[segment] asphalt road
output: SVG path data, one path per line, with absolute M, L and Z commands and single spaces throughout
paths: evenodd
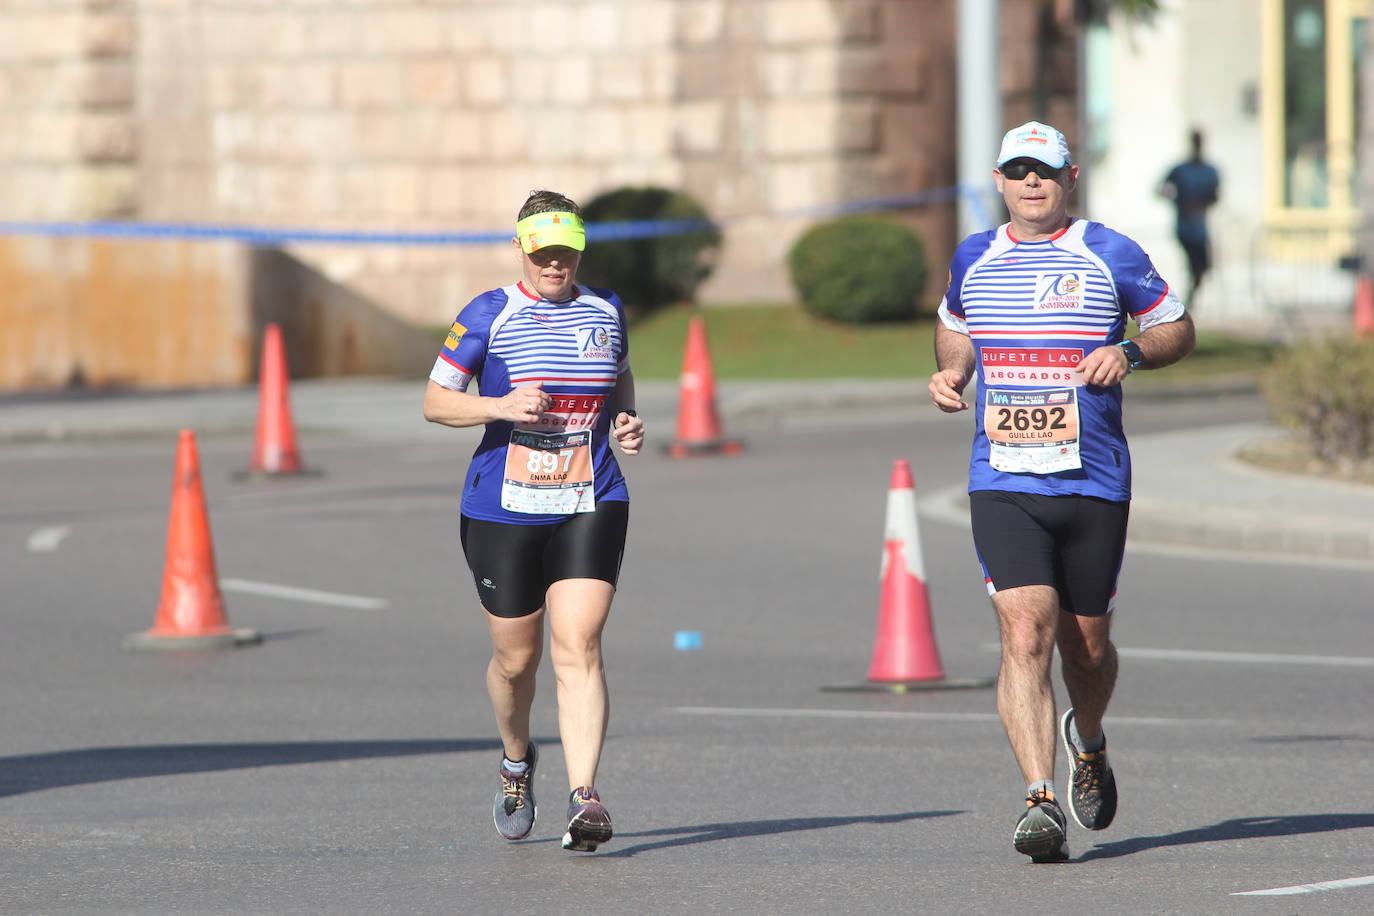
M 958 483 L 967 454 L 965 434 L 927 411 L 859 416 L 837 412 L 731 430 L 748 441 L 743 456 L 675 461 L 653 452 L 625 463 L 635 502 L 624 576 L 606 641 L 614 712 L 599 784 L 618 832 L 595 856 L 559 850 L 566 790 L 548 673 L 536 705 L 541 817 L 529 842 L 501 842 L 489 821 L 499 751 L 483 687 L 487 642 L 457 543 L 456 484 L 474 435 L 435 428 L 385 441 L 306 434 L 302 450 L 321 475 L 253 483 L 236 479 L 252 443 L 232 434 L 199 443 L 218 566 L 232 623 L 266 633 L 262 646 L 207 653 L 130 653 L 120 639 L 152 625 L 161 583 L 174 446 L 168 440 L 0 448 L 0 871 L 0 913 L 1061 913 L 1346 913 L 1374 911 L 1373 644 L 1368 570 L 1130 549 L 1123 574 L 1116 632 L 1124 661 L 1107 729 L 1122 797 L 1117 823 L 1101 834 L 1070 827 L 1071 863 L 1035 867 L 1010 847 L 1023 790 L 987 690 L 836 694 L 821 688 L 864 680 L 873 643 L 886 490 L 893 459 L 909 459 L 920 491 Z M 966 529 L 923 518 L 920 531 L 940 655 L 950 678 L 994 675 L 996 629 Z M 1134 405 L 1132 434 L 1209 424 L 1207 404 Z M 700 650 L 674 650 L 678 630 L 701 632 Z M 1252 893 L 1309 885 L 1301 895 Z

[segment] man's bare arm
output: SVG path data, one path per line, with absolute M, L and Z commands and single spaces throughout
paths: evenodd
M 956 412 L 969 408 L 960 396 L 972 376 L 975 366 L 975 353 L 970 337 L 947 328 L 942 322 L 935 325 L 934 346 L 938 371 L 932 375 L 928 388 L 933 403 L 944 412 Z

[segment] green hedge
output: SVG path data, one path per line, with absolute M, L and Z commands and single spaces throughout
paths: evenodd
M 1262 389 L 1272 417 L 1277 422 L 1297 431 L 1306 438 L 1315 457 L 1327 466 L 1343 470 L 1363 469 L 1374 466 L 1374 340 L 1359 340 L 1343 337 L 1303 342 L 1280 356 L 1262 378 Z
M 613 289 L 630 310 L 643 314 L 668 305 L 693 301 L 700 284 L 709 276 L 722 237 L 701 205 L 684 193 L 660 187 L 623 187 L 596 197 L 582 208 L 586 223 L 656 220 L 699 220 L 708 227 L 691 233 L 625 240 L 599 240 L 588 244 L 579 268 L 579 280 L 591 286 Z
M 805 309 L 815 315 L 847 323 L 859 324 L 914 319 L 917 313 L 917 299 L 927 283 L 929 269 L 923 242 L 914 230 L 891 221 L 869 217 L 845 217 L 813 226 L 798 239 L 789 253 L 788 264 L 791 281 Z

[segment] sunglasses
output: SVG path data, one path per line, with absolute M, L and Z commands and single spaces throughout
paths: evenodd
M 1016 181 L 1024 180 L 1031 171 L 1044 180 L 1058 180 L 1065 169 L 1052 167 L 1045 163 L 1032 159 L 1018 159 L 1006 163 L 999 168 L 1004 177 Z

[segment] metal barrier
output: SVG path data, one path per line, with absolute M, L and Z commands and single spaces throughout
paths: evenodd
M 1263 312 L 1276 318 L 1287 336 L 1296 338 L 1347 326 L 1355 292 L 1359 230 L 1349 226 L 1305 226 L 1262 224 L 1254 230 L 1250 263 L 1252 292 Z

